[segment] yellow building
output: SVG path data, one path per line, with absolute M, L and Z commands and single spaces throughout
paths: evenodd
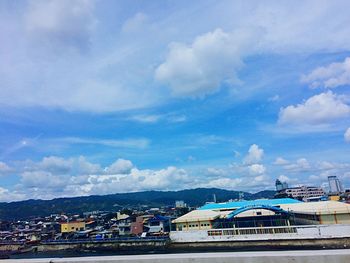
M 210 210 L 194 210 L 190 212 L 172 221 L 172 223 L 176 223 L 176 230 L 179 231 L 202 230 L 209 229 L 213 228 L 212 227 L 212 222 L 216 219 L 220 217 L 220 213 Z
M 338 195 L 330 195 L 329 198 L 330 201 L 339 201 L 340 200 L 340 196 Z
M 319 202 L 312 202 L 292 204 L 282 205 L 281 206 L 282 209 L 289 211 L 293 213 L 297 216 L 302 216 L 305 222 L 305 223 L 320 224 L 350 224 L 350 204 L 334 201 L 321 201 Z
M 73 221 L 69 222 L 61 223 L 61 233 L 67 233 L 80 231 L 84 231 L 85 229 L 85 222 L 81 221 Z

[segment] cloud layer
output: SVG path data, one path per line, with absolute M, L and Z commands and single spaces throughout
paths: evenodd
M 335 88 L 339 86 L 350 85 L 350 57 L 348 57 L 342 62 L 336 62 L 332 63 L 327 66 L 323 67 L 319 67 L 317 68 L 307 75 L 302 76 L 302 82 L 307 83 L 313 88 L 323 87 L 326 88 Z

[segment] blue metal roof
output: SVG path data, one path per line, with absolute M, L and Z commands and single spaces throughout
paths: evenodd
M 236 209 L 247 206 L 255 206 L 260 205 L 271 206 L 275 206 L 283 204 L 286 204 L 301 203 L 301 201 L 289 198 L 282 198 L 278 199 L 261 199 L 245 201 L 241 201 L 222 203 L 213 203 L 207 204 L 197 209 L 200 210 L 209 210 L 228 209 Z
M 237 209 L 232 212 L 225 217 L 228 219 L 230 219 L 234 217 L 243 212 L 255 209 L 263 209 L 272 211 L 276 213 L 283 214 L 289 214 L 289 212 L 275 206 L 259 205 L 254 205 L 250 206 L 245 206 Z
M 149 219 L 149 221 L 153 222 L 158 221 L 168 221 L 172 218 L 166 216 L 156 215 L 155 216 Z

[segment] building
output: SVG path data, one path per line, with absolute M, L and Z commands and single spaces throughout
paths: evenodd
M 338 194 L 344 192 L 343 188 L 341 184 L 341 183 L 337 177 L 338 176 L 328 176 L 329 190 L 330 193 L 333 194 Z
M 285 210 L 290 212 L 296 220 L 296 224 L 306 225 L 311 224 L 350 224 L 350 204 L 345 203 L 336 201 L 323 201 L 319 202 L 302 202 L 293 204 L 289 204 L 281 205 L 281 208 Z
M 170 231 L 171 219 L 170 217 L 158 215 L 156 215 L 148 219 L 147 224 L 144 226 L 149 229 L 148 230 L 149 233 L 161 233 L 168 232 Z
M 287 188 L 288 188 L 288 186 L 287 182 L 281 182 L 278 178 L 275 183 L 277 193 L 278 192 L 279 192 Z
M 286 196 L 286 197 L 290 197 L 295 199 L 302 200 L 306 202 L 311 201 L 318 201 L 323 197 L 325 196 L 325 192 L 322 188 L 318 187 L 308 186 L 298 186 L 300 187 L 295 187 L 287 188 L 279 192 L 281 193 L 278 194 L 282 194 Z
M 142 216 L 138 216 L 137 218 L 136 216 L 135 222 L 132 222 L 131 225 L 131 234 L 134 235 L 139 235 L 143 233 L 144 231 L 144 217 Z
M 287 213 L 282 214 L 278 213 L 280 205 L 290 203 L 298 203 L 301 201 L 289 198 L 284 198 L 280 199 L 263 199 L 247 201 L 241 201 L 222 203 L 209 203 L 178 218 L 172 221 L 176 226 L 176 231 L 182 231 L 203 230 L 215 228 L 221 228 L 237 226 L 244 227 L 248 227 L 256 225 L 269 225 L 274 223 L 281 224 L 288 224 Z M 262 208 L 268 208 L 276 211 L 276 212 L 266 209 Z M 233 214 L 235 212 L 238 214 Z
M 84 231 L 86 226 L 84 221 L 72 221 L 70 222 L 65 222 L 61 223 L 61 233 L 69 233 L 73 232 Z
M 187 206 L 187 205 L 184 201 L 180 200 L 179 201 L 175 201 L 175 208 L 186 208 Z
M 350 224 L 350 204 L 333 201 L 309 202 L 303 202 L 289 198 L 283 198 L 279 199 L 265 199 L 257 200 L 207 204 L 180 217 L 172 221 L 176 226 L 176 231 L 188 231 L 229 228 L 273 227 L 278 226 L 303 225 L 334 224 Z

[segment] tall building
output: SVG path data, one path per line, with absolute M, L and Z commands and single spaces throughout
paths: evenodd
M 343 188 L 341 184 L 341 183 L 337 177 L 338 176 L 328 176 L 329 188 L 330 193 L 340 193 L 344 192 Z
M 175 207 L 178 208 L 186 208 L 187 206 L 187 205 L 183 200 L 179 200 L 175 202 Z
M 285 182 L 281 182 L 278 178 L 275 183 L 277 193 L 278 192 L 279 192 L 287 188 L 288 188 L 288 184 Z

